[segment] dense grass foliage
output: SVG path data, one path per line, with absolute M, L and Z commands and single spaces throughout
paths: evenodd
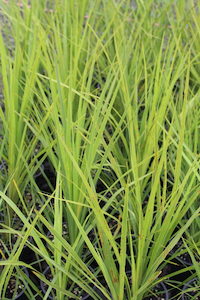
M 0 277 L 0 299 L 16 299 L 17 292 L 8 297 L 8 287 L 14 273 L 26 281 L 25 292 L 27 299 L 82 299 L 87 293 L 91 299 L 136 300 L 148 299 L 160 282 L 164 282 L 171 293 L 170 299 L 181 299 L 181 288 L 189 279 L 196 278 L 198 283 L 195 289 L 199 291 L 200 277 L 200 204 L 200 163 L 199 159 L 200 145 L 200 71 L 199 58 L 200 22 L 200 2 L 193 0 L 161 1 L 145 0 L 95 0 L 15 1 L 0 1 L 1 34 L 0 39 L 0 87 L 2 94 L 0 109 Z M 191 263 L 178 266 L 180 255 L 186 255 Z M 27 250 L 32 259 L 27 260 L 23 255 Z M 46 290 L 45 296 L 40 288 L 39 279 Z M 22 271 L 25 266 L 29 271 L 29 277 Z M 45 276 L 45 270 L 49 271 L 49 276 Z

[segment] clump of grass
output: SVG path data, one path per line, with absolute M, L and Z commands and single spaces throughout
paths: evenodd
M 20 9 L 15 2 L 4 4 L 4 14 L 9 18 L 11 34 L 14 38 L 14 50 L 9 52 L 5 41 L 0 37 L 1 67 L 4 94 L 3 105 L 4 109 L 0 108 L 2 140 L 0 155 L 6 166 L 1 172 L 1 209 L 10 211 L 5 224 L 10 223 L 13 210 L 24 224 L 23 230 L 18 232 L 23 242 L 17 242 L 8 259 L 1 262 L 4 267 L 1 274 L 0 293 L 3 298 L 14 266 L 25 264 L 18 259 L 25 243 L 49 266 L 53 281 L 49 280 L 32 265 L 30 270 L 48 286 L 46 300 L 53 289 L 58 300 L 70 297 L 78 299 L 73 293 L 77 286 L 95 299 L 100 299 L 100 292 L 108 299 L 143 299 L 155 285 L 164 280 L 161 273 L 171 259 L 170 252 L 181 238 L 191 231 L 195 246 L 187 243 L 186 249 L 195 262 L 193 250 L 199 246 L 195 239 L 199 228 L 199 108 L 199 77 L 197 33 L 194 29 L 199 27 L 198 3 L 181 1 L 175 7 L 172 1 L 161 2 L 156 1 L 94 1 L 85 0 L 79 3 L 73 0 L 67 1 L 57 0 L 51 8 L 45 6 L 43 2 L 29 4 L 25 0 Z M 35 183 L 34 175 L 46 157 L 51 162 L 56 174 L 56 186 L 51 188 L 53 194 L 43 195 Z M 24 199 L 27 186 L 32 185 L 33 197 L 38 198 L 43 205 L 37 210 L 35 201 L 32 208 Z M 30 299 L 34 293 L 41 294 L 37 286 L 29 280 L 30 289 L 25 290 Z M 12 233 L 4 223 L 1 235 Z M 67 235 L 63 236 L 63 221 L 67 224 Z M 44 227 L 53 236 L 53 240 L 45 234 Z M 99 183 L 103 184 L 103 191 L 98 191 Z M 28 239 L 29 235 L 33 237 L 33 244 Z M 197 263 L 193 263 L 198 274 Z M 166 277 L 173 277 L 173 272 Z
M 35 151 L 39 139 L 31 132 L 26 123 L 26 119 L 31 119 L 33 111 L 37 73 L 39 69 L 42 52 L 41 45 L 41 38 L 39 34 L 39 25 L 35 23 L 29 23 L 31 12 L 27 11 L 23 16 L 14 2 L 13 5 L 9 4 L 5 5 L 6 10 L 1 12 L 6 15 L 9 23 L 10 32 L 8 33 L 13 37 L 12 51 L 9 51 L 7 44 L 7 38 L 3 39 L 3 33 L 0 37 L 0 43 L 1 53 L 0 55 L 3 90 L 3 97 L 2 106 L 0 112 L 2 124 L 1 129 L 2 140 L 1 149 L 1 165 L 2 169 L 0 186 L 16 204 L 20 201 L 18 191 L 23 194 L 28 183 L 30 177 L 33 177 L 39 167 L 38 162 L 39 155 Z M 6 223 L 8 223 L 11 212 L 5 208 L 4 213 Z M 26 211 L 26 203 L 21 203 L 21 204 Z M 3 30 L 4 23 L 1 23 L 1 30 Z

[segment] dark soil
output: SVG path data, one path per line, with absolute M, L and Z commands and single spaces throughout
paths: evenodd
M 193 288 L 194 286 L 194 290 L 188 291 L 187 293 L 185 292 L 182 296 L 182 300 L 187 300 L 191 299 L 200 300 L 200 284 L 196 278 L 194 278 L 194 279 L 190 281 L 184 285 L 183 290 L 186 291 L 189 289 Z
M 14 299 L 21 299 L 21 298 L 23 294 L 25 289 L 26 289 L 24 281 L 20 278 L 20 274 L 17 278 L 16 274 L 12 276 L 11 276 L 8 284 L 5 296 L 9 299 L 13 299 L 13 297 L 15 297 Z M 28 277 L 28 272 L 25 268 L 25 272 Z
M 53 277 L 51 271 L 49 267 L 48 267 L 44 270 L 43 275 L 45 275 L 46 279 L 51 282 L 53 279 Z M 48 288 L 48 286 L 45 282 L 41 281 L 40 284 L 42 290 L 44 294 L 45 294 Z M 48 298 L 53 300 L 55 297 L 56 293 L 55 289 L 52 289 L 50 294 Z
M 22 293 L 25 287 L 23 283 L 19 284 L 18 283 L 16 288 L 16 279 L 13 275 L 10 279 L 10 280 L 7 287 L 6 296 L 7 298 L 12 299 L 15 293 L 16 298 L 17 297 L 19 297 L 21 293 L 21 291 Z M 17 287 L 17 292 L 16 289 Z M 15 292 L 16 291 L 16 294 Z
M 171 256 L 177 252 L 177 253 L 181 251 L 182 253 L 175 258 L 175 259 L 177 262 L 177 263 L 181 262 L 180 263 L 186 266 L 188 266 L 192 265 L 192 261 L 190 256 L 183 244 L 183 241 L 181 240 L 179 240 L 177 244 L 175 246 L 170 252 L 170 254 Z M 199 258 L 196 254 L 196 260 L 200 262 Z M 194 254 L 195 256 L 195 253 Z
M 56 183 L 56 176 L 55 171 L 53 167 L 49 161 L 47 160 L 46 159 L 42 165 L 41 169 L 42 171 L 38 173 L 35 179 L 36 183 L 38 186 L 41 192 L 47 193 L 51 193 L 53 188 L 54 190 Z M 48 178 L 48 182 L 47 180 Z M 52 188 L 50 187 L 52 186 Z
M 74 287 L 71 292 L 76 296 L 80 296 L 80 299 L 90 299 L 86 297 L 86 293 L 84 297 L 84 294 L 84 293 L 80 287 L 76 285 L 74 285 Z M 48 265 L 47 267 L 43 273 L 48 281 L 52 281 L 53 279 L 53 277 L 50 269 Z M 40 287 L 44 295 L 46 292 L 48 288 L 48 286 L 45 282 L 41 281 L 40 282 Z M 48 298 L 50 300 L 54 300 L 56 297 L 56 293 L 55 289 L 52 289 L 50 294 Z M 69 300 L 71 299 L 70 297 Z M 81 296 L 82 294 L 83 296 Z M 104 299 L 103 297 L 102 299 Z
M 149 293 L 150 294 L 143 299 L 145 300 L 165 300 L 170 299 L 170 295 L 165 284 L 162 282 L 158 284 L 152 289 L 153 290 Z

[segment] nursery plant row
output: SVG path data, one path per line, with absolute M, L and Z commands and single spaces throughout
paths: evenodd
M 5 1 L 0 2 L 0 224 L 0 300 L 30 299 L 43 300 L 89 299 L 126 300 L 200 300 L 200 68 L 200 2 L 193 0 L 162 1 L 156 0 L 103 0 Z

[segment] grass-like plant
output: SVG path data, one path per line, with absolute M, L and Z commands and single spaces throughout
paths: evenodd
M 1 121 L 1 133 L 2 137 L 1 152 L 1 173 L 0 182 L 1 190 L 4 190 L 12 200 L 16 203 L 20 202 L 19 192 L 23 194 L 29 180 L 33 177 L 40 165 L 38 163 L 39 153 L 37 154 L 35 150 L 39 151 L 38 144 L 38 138 L 31 132 L 26 123 L 26 119 L 30 119 L 33 112 L 34 100 L 34 91 L 36 83 L 37 74 L 40 64 L 40 59 L 42 54 L 41 43 L 41 38 L 39 34 L 39 24 L 30 21 L 31 11 L 27 9 L 22 17 L 20 9 L 13 2 L 13 5 L 5 5 L 1 12 L 5 17 L 6 22 L 2 21 L 1 27 L 0 44 L 0 65 L 2 77 L 3 93 L 3 101 L 0 109 Z M 4 217 L 7 224 L 10 219 L 9 215 L 11 212 L 4 207 Z M 12 38 L 10 47 L 8 49 L 8 40 L 10 36 Z M 27 203 L 21 203 L 23 209 L 27 209 Z
M 195 256 L 198 252 L 199 208 L 199 85 L 199 57 L 196 31 L 199 27 L 198 2 L 180 0 L 176 7 L 172 1 L 111 1 L 101 0 L 93 1 L 58 0 L 53 3 L 35 2 L 30 5 L 24 0 L 19 8 L 14 1 L 4 5 L 4 13 L 10 21 L 11 31 L 15 41 L 13 50 L 9 52 L 6 41 L 0 38 L 1 65 L 4 95 L 3 104 L 5 109 L 0 109 L 2 138 L 0 154 L 7 167 L 0 169 L 1 179 L 1 203 L 10 213 L 14 211 L 23 224 L 22 230 L 9 229 L 10 217 L 1 227 L 2 240 L 6 234 L 19 234 L 19 239 L 6 258 L 2 249 L 0 296 L 5 298 L 7 285 L 15 267 L 27 265 L 19 260 L 25 244 L 37 255 L 36 263 L 28 266 L 31 272 L 46 284 L 47 292 L 44 297 L 38 287 L 29 278 L 26 293 L 29 300 L 38 295 L 46 299 L 53 294 L 56 299 L 62 300 L 70 298 L 78 299 L 86 292 L 94 299 L 101 299 L 102 294 L 107 299 L 122 299 L 142 300 L 148 295 L 156 284 L 173 276 L 178 272 L 162 277 L 162 272 L 177 254 L 170 255 L 178 241 L 184 236 L 187 250 L 194 262 L 194 271 L 200 276 Z M 33 176 L 45 158 L 49 159 L 55 172 L 56 185 L 51 187 L 52 194 L 46 195 L 40 193 Z M 25 188 L 31 183 L 34 199 L 40 199 L 41 209 L 36 209 L 36 200 L 32 202 L 32 210 L 25 200 Z M 49 280 L 42 274 L 44 270 L 40 261 L 48 267 L 53 280 Z M 189 242 L 188 231 L 192 236 L 194 244 Z M 62 229 L 65 222 L 67 227 L 67 233 Z

